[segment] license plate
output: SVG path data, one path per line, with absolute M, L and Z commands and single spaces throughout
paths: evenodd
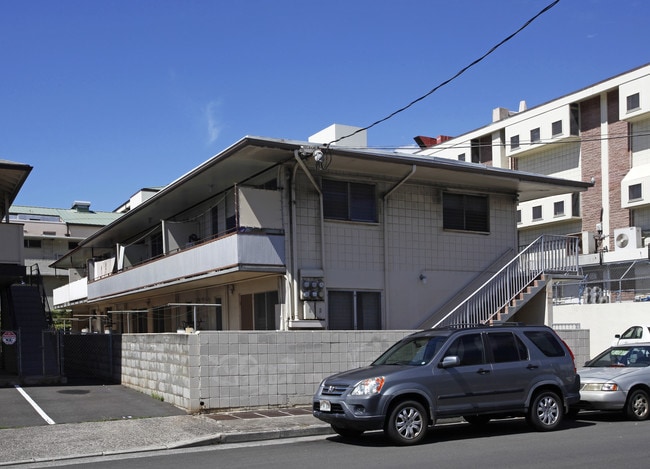
M 330 412 L 331 410 L 331 405 L 330 401 L 326 400 L 320 400 L 320 411 L 323 412 Z

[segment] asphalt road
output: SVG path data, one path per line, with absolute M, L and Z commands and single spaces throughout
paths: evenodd
M 413 447 L 394 447 L 379 433 L 371 433 L 355 440 L 345 440 L 338 436 L 319 437 L 237 445 L 228 445 L 189 449 L 78 461 L 73 464 L 93 464 L 93 469 L 114 468 L 162 469 L 183 467 L 220 469 L 248 468 L 281 469 L 303 467 L 370 467 L 374 468 L 415 467 L 446 467 L 474 469 L 478 467 L 521 468 L 581 468 L 646 467 L 650 453 L 647 442 L 650 422 L 628 422 L 612 414 L 590 414 L 566 425 L 558 431 L 543 433 L 535 432 L 521 419 L 492 422 L 484 427 L 474 427 L 465 423 L 442 425 L 431 432 L 423 444 Z M 23 468 L 66 467 L 65 462 L 53 464 L 28 465 Z
M 153 397 L 119 385 L 95 383 L 73 383 L 68 385 L 56 386 L 6 387 L 0 389 L 0 428 L 23 427 L 42 425 L 99 421 L 106 420 L 179 415 L 185 415 L 184 411 Z

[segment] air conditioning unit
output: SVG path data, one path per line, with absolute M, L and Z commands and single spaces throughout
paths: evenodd
M 627 227 L 627 228 L 614 229 L 614 241 L 616 249 L 636 249 L 642 247 L 642 238 L 641 229 L 638 227 Z

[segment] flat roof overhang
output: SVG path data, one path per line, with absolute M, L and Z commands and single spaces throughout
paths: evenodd
M 107 250 L 114 250 L 117 243 L 123 243 L 148 231 L 165 219 L 171 219 L 191 207 L 200 204 L 238 184 L 243 184 L 256 176 L 284 165 L 296 163 L 294 152 L 302 147 L 321 148 L 329 160 L 328 168 L 319 170 L 313 158 L 307 157 L 302 160 L 312 173 L 324 176 L 342 174 L 348 175 L 352 174 L 397 182 L 410 174 L 410 182 L 418 182 L 457 189 L 487 193 L 511 194 L 521 202 L 561 194 L 584 191 L 594 184 L 569 180 L 434 157 L 367 149 L 357 149 L 322 145 L 306 142 L 247 136 L 169 184 L 153 196 L 115 221 L 99 230 L 81 242 L 79 246 L 51 265 L 55 268 L 85 267 L 86 260 Z

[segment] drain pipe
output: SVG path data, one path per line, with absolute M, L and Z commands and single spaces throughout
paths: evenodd
M 387 202 L 389 197 L 410 178 L 415 174 L 417 167 L 416 165 L 412 165 L 410 172 L 389 190 L 383 197 L 383 212 L 382 216 L 383 220 L 384 242 L 384 289 L 385 305 L 382 324 L 386 326 L 386 313 L 389 303 L 388 273 L 387 264 L 389 256 L 388 239 L 387 214 Z
M 298 164 L 294 168 L 294 172 L 292 180 L 292 228 L 293 232 L 292 247 L 292 265 L 293 287 L 294 285 L 293 294 L 294 314 L 298 315 L 298 297 L 299 287 L 297 284 L 297 244 L 295 239 L 297 230 L 296 209 L 295 210 L 296 198 L 296 182 L 297 168 L 300 167 L 304 172 L 318 194 L 319 202 L 319 215 L 320 233 L 321 255 L 321 268 L 324 273 L 325 267 L 325 241 L 324 228 L 323 201 L 322 192 L 309 170 L 300 156 L 299 150 L 294 150 L 294 157 Z

